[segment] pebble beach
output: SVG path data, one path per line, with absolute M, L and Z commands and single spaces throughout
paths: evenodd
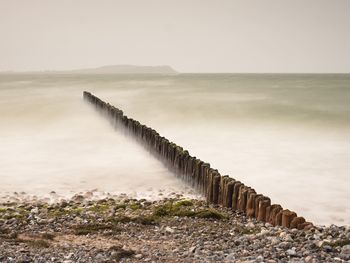
M 55 202 L 46 199 L 3 201 L 0 205 L 0 262 L 63 262 L 67 263 L 78 262 L 270 262 L 350 262 L 350 228 L 345 226 L 311 226 L 305 230 L 289 229 L 250 219 L 243 214 L 224 208 L 207 204 L 204 200 L 187 198 L 178 193 L 157 200 L 137 199 L 122 194 L 95 199 L 93 191 L 82 194 L 77 194 L 68 199 L 61 199 Z

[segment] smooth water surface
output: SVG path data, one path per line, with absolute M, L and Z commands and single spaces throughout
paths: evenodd
M 243 182 L 270 197 L 274 203 L 278 203 L 319 224 L 350 224 L 350 112 L 350 75 L 212 74 L 181 74 L 171 76 L 137 75 L 0 75 L 0 193 L 23 191 L 39 194 L 54 190 L 60 192 L 76 192 L 97 188 L 103 191 L 134 193 L 151 191 L 156 192 L 162 189 L 182 190 L 186 187 L 171 175 L 162 165 L 137 144 L 118 132 L 89 105 L 82 100 L 82 92 L 86 90 L 122 109 L 124 113 L 155 129 L 164 136 L 187 149 L 191 154 L 209 163 L 221 172 Z

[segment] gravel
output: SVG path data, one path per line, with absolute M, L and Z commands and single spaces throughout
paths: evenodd
M 170 262 L 327 262 L 350 262 L 350 228 L 343 226 L 315 226 L 307 230 L 286 229 L 250 219 L 239 213 L 222 208 L 207 205 L 204 200 L 186 200 L 175 198 L 167 198 L 155 201 L 142 199 L 133 199 L 123 195 L 117 197 L 92 200 L 89 193 L 84 195 L 77 195 L 68 200 L 61 200 L 57 203 L 52 203 L 41 200 L 32 201 L 6 202 L 0 204 L 0 262 Z

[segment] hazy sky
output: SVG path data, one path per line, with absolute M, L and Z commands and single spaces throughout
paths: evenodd
M 114 64 L 158 65 L 167 64 L 182 72 L 350 72 L 350 0 L 255 0 L 249 1 L 219 0 L 207 1 L 177 0 L 173 1 L 161 0 L 74 0 L 0 0 L 0 70 L 33 70 L 82 68 Z

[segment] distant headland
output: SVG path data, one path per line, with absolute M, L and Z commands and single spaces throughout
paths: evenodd
M 0 72 L 0 74 L 15 74 L 19 73 L 32 74 L 90 74 L 177 74 L 178 72 L 171 67 L 167 65 L 153 66 L 147 66 L 125 65 L 107 65 L 102 67 L 92 68 L 81 69 L 69 70 L 58 70 L 36 71 L 12 71 Z

